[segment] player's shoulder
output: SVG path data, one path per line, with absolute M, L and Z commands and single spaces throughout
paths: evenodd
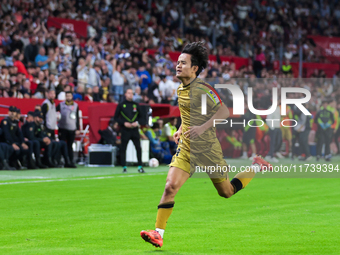
M 195 81 L 195 86 L 193 86 L 193 93 L 196 94 L 205 94 L 203 93 L 212 94 L 216 94 L 216 92 L 214 88 L 208 83 L 204 81 L 201 79 L 197 78 Z

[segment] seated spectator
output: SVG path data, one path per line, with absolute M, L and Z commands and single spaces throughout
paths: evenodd
M 88 87 L 87 89 L 86 87 L 86 92 L 84 97 L 84 101 L 89 102 L 93 102 L 93 95 L 92 97 L 93 92 L 92 88 Z
M 114 146 L 116 146 L 120 144 L 121 142 L 121 140 L 117 138 L 120 137 L 120 134 L 118 130 L 119 129 L 118 124 L 118 123 L 114 121 L 110 121 L 108 126 L 107 129 L 98 131 L 101 136 L 101 138 L 98 143 L 101 144 L 110 144 Z
M 99 87 L 97 86 L 96 85 L 93 89 L 92 98 L 93 96 L 93 101 L 96 102 L 100 102 L 102 100 L 101 95 L 99 91 Z
M 159 130 L 159 125 L 158 123 L 154 123 L 152 127 L 153 128 L 147 128 L 145 132 L 145 134 L 148 138 L 150 141 L 151 151 L 153 155 L 151 156 L 156 158 L 162 163 L 168 164 L 171 162 L 172 156 L 172 155 L 169 148 L 169 144 L 165 142 L 160 142 L 159 138 L 156 137 L 156 132 L 160 131 Z
M 8 92 L 8 96 L 12 98 L 23 98 L 23 96 L 19 90 L 20 88 L 20 84 L 18 83 L 14 83 L 16 84 L 11 85 L 10 91 Z
M 173 136 L 177 130 L 177 126 L 176 128 L 177 122 L 177 118 L 173 118 L 170 118 L 169 122 L 165 124 L 163 128 L 161 133 L 160 140 L 162 142 L 168 142 L 169 144 L 170 150 L 171 150 L 173 154 L 177 148 L 177 145 L 173 137 Z
M 139 86 L 138 86 L 136 87 L 135 88 L 133 99 L 133 101 L 137 102 L 138 103 L 144 102 L 143 101 L 143 99 L 141 95 L 141 90 Z
M 43 83 L 40 83 L 37 88 L 34 95 L 31 97 L 34 98 L 42 99 L 46 98 L 45 93 L 46 93 L 46 89 Z
M 24 98 L 30 98 L 31 96 L 31 91 L 30 86 L 31 88 L 31 82 L 27 79 L 26 79 L 23 84 L 20 92 L 21 92 Z
M 72 91 L 72 87 L 69 85 L 65 85 L 63 91 L 58 94 L 58 100 L 65 101 L 66 99 L 66 92 Z M 62 81 L 65 81 L 65 79 L 62 79 Z
M 161 103 L 163 103 L 167 104 L 172 103 L 176 93 L 175 84 L 172 80 L 169 79 L 168 80 L 166 75 L 160 75 L 160 79 L 161 79 L 159 83 L 158 88 L 161 98 L 162 98 Z
M 76 91 L 73 95 L 73 100 L 76 101 L 82 101 L 83 99 L 83 91 L 84 93 L 83 88 L 82 86 L 78 86 L 76 89 Z

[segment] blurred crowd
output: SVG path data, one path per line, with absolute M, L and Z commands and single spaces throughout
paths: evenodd
M 313 35 L 338 36 L 338 31 L 340 12 L 339 1 L 286 1 L 278 0 L 274 1 L 242 0 L 209 2 L 205 1 L 89 1 L 72 0 L 68 1 L 26 1 L 6 0 L 1 3 L 0 17 L 0 64 L 1 68 L 0 85 L 0 97 L 31 98 L 46 98 L 46 92 L 52 89 L 56 91 L 57 99 L 64 100 L 66 92 L 74 92 L 74 100 L 114 102 L 120 101 L 127 86 L 133 88 L 135 101 L 147 103 L 167 103 L 176 104 L 176 92 L 179 82 L 174 75 L 175 64 L 167 53 L 171 51 L 180 51 L 187 42 L 203 40 L 210 53 L 219 56 L 237 56 L 251 58 L 250 65 L 237 70 L 233 62 L 223 66 L 219 60 L 201 74 L 202 78 L 218 79 L 245 78 L 253 75 L 264 78 L 268 75 L 285 75 L 283 71 L 273 72 L 273 60 L 278 59 L 282 44 L 284 57 L 289 62 L 297 59 L 299 45 L 303 46 L 304 61 L 313 62 L 326 62 L 320 52 L 306 36 Z M 87 21 L 88 25 L 88 38 L 82 37 L 70 30 L 47 27 L 48 16 Z M 148 54 L 148 49 L 156 49 L 156 55 Z M 322 77 L 324 74 L 316 72 L 314 77 Z

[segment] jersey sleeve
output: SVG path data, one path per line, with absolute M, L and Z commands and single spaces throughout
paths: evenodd
M 218 110 L 221 106 L 222 101 L 221 101 L 219 96 L 216 91 L 206 86 L 199 87 L 199 95 L 200 93 L 199 99 L 201 103 L 202 97 L 203 94 L 206 98 L 207 106 L 207 112 L 214 112 Z

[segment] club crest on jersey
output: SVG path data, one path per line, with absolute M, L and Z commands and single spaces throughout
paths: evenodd
M 216 104 L 216 102 L 220 101 L 219 100 L 216 94 L 211 90 L 207 93 L 207 94 L 210 99 Z

